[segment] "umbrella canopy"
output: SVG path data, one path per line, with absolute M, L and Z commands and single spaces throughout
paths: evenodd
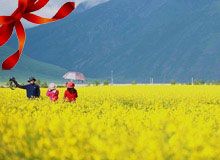
M 67 79 L 79 81 L 85 81 L 86 80 L 83 74 L 79 72 L 68 72 L 62 77 L 65 79 Z

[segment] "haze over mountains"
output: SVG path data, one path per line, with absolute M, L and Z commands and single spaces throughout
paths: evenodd
M 83 6 L 79 7 L 77 11 L 64 20 L 57 22 L 41 26 L 27 30 L 27 39 L 24 51 L 25 54 L 39 61 L 56 65 L 66 69 L 82 72 L 88 77 L 93 78 L 109 78 L 112 69 L 117 82 L 129 82 L 134 79 L 140 82 L 148 82 L 150 77 L 154 77 L 157 82 L 168 82 L 172 79 L 182 82 L 188 82 L 193 77 L 198 79 L 202 78 L 211 80 L 220 78 L 220 0 L 135 0 L 112 0 L 89 9 L 83 9 Z M 15 37 L 7 44 L 13 47 L 17 47 L 17 41 Z

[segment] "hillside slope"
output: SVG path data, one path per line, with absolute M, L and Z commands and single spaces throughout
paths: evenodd
M 0 81 L 6 81 L 11 77 L 15 76 L 18 80 L 25 81 L 31 76 L 35 76 L 35 77 L 40 79 L 43 81 L 48 81 L 52 80 L 54 81 L 61 82 L 62 80 L 62 75 L 68 70 L 63 69 L 63 68 L 45 63 L 40 62 L 29 57 L 23 54 L 20 60 L 13 70 L 7 71 L 0 70 Z M 0 62 L 4 62 L 2 61 L 11 54 L 14 53 L 14 50 L 7 46 L 2 46 L 4 47 L 0 47 Z
M 198 0 L 196 1 L 188 0 L 112 0 L 108 2 L 82 12 L 76 12 L 64 20 L 34 28 L 27 31 L 27 41 L 24 52 L 31 57 L 44 62 L 54 64 L 72 70 L 80 71 L 92 78 L 110 78 L 110 70 L 114 70 L 114 75 L 117 82 L 124 82 L 134 80 L 145 82 L 149 80 L 149 77 L 154 77 L 157 82 L 168 82 L 173 78 L 178 81 L 185 82 L 190 81 L 191 77 L 207 79 L 217 79 L 220 75 L 220 0 Z M 15 38 L 9 44 L 15 47 L 17 42 Z

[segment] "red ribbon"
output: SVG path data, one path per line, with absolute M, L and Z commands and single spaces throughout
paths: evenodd
M 47 18 L 43 18 L 38 16 L 31 13 L 32 12 L 36 11 L 44 7 L 49 1 L 50 0 L 18 0 L 18 7 L 15 11 L 11 16 L 0 16 L 0 25 L 2 25 L 0 28 L 0 46 L 2 46 L 8 41 L 12 34 L 14 26 L 15 28 L 19 43 L 19 48 L 17 52 L 16 52 L 5 60 L 2 64 L 2 70 L 9 70 L 13 68 L 17 63 L 18 62 L 22 52 L 25 42 L 25 37 L 26 37 L 24 28 L 20 20 L 23 18 L 33 23 L 38 24 L 43 24 L 55 21 L 61 19 L 62 19 L 69 15 L 75 8 L 75 3 L 73 2 L 68 2 L 63 5 L 55 15 L 51 19 Z

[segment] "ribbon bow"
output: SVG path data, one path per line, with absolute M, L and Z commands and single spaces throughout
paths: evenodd
M 32 12 L 39 10 L 45 6 L 49 1 L 50 0 L 18 0 L 18 7 L 11 16 L 0 16 L 0 25 L 2 25 L 0 28 L 0 46 L 2 46 L 8 41 L 12 34 L 14 26 L 15 28 L 19 43 L 19 48 L 17 52 L 16 52 L 5 60 L 2 64 L 2 70 L 9 70 L 13 68 L 17 63 L 19 60 L 20 56 L 21 56 L 25 41 L 25 37 L 26 37 L 24 28 L 20 20 L 23 18 L 33 23 L 38 24 L 43 24 L 55 21 L 61 19 L 62 19 L 69 15 L 75 8 L 75 3 L 73 2 L 68 2 L 63 5 L 55 15 L 51 19 L 47 18 L 43 18 L 38 16 L 31 13 Z

